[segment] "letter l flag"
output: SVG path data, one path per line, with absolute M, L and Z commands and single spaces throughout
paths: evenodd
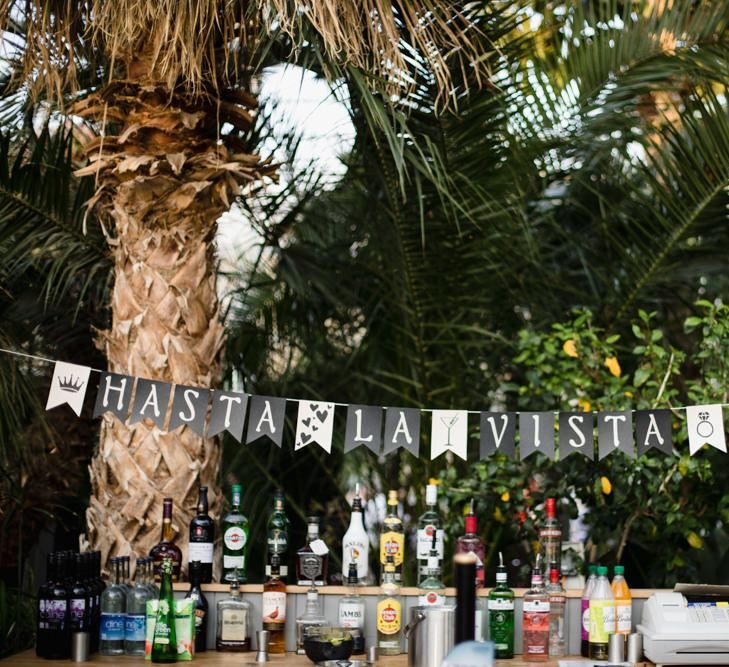
M 46 410 L 65 404 L 69 405 L 76 414 L 80 416 L 88 384 L 91 368 L 63 362 L 56 361 L 47 400 Z

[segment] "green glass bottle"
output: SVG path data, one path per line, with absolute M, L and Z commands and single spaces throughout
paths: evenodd
M 161 584 L 152 642 L 151 661 L 155 663 L 173 663 L 177 661 L 177 644 L 175 624 L 175 608 L 172 584 L 173 563 L 171 558 L 164 558 L 161 565 Z
M 506 569 L 503 564 L 503 556 L 499 553 L 500 562 L 497 568 L 496 577 L 496 585 L 490 592 L 488 598 L 489 626 L 489 638 L 494 643 L 495 657 L 499 659 L 510 659 L 514 657 L 514 591 L 508 587 Z
M 223 539 L 223 572 L 222 581 L 229 583 L 236 579 L 241 583 L 245 583 L 247 579 L 246 573 L 249 530 L 248 520 L 242 513 L 240 508 L 242 488 L 240 484 L 233 484 L 232 489 L 232 496 L 231 509 L 223 518 L 221 531 Z

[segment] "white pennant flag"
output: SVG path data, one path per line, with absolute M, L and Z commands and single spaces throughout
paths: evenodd
M 80 416 L 87 388 L 91 369 L 88 367 L 56 361 L 47 401 L 46 410 L 65 404 L 69 405 L 79 417 Z
M 694 455 L 705 443 L 726 453 L 726 448 L 722 405 L 710 405 L 690 406 L 686 407 L 690 455 Z
M 468 411 L 441 410 L 434 410 L 432 414 L 431 441 L 431 461 L 445 452 L 452 451 L 465 461 L 467 457 L 467 431 Z
M 334 412 L 334 405 L 330 403 L 311 402 L 301 400 L 299 404 L 295 442 L 295 451 L 313 442 L 318 443 L 327 453 L 331 452 Z

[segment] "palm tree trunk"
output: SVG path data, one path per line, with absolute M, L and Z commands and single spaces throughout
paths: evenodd
M 106 89 L 78 104 L 74 112 L 92 120 L 98 135 L 83 147 L 90 164 L 77 173 L 96 175 L 99 188 L 90 205 L 95 205 L 108 234 L 115 261 L 111 329 L 99 335 L 111 371 L 175 383 L 211 387 L 219 380 L 221 354 L 224 338 L 215 283 L 216 261 L 214 243 L 217 219 L 237 197 L 241 184 L 256 181 L 272 169 L 242 150 L 241 140 L 219 141 L 218 129 L 223 120 L 244 128 L 252 121 L 247 109 L 256 102 L 250 95 L 230 92 L 227 101 L 215 95 L 193 98 L 183 92 L 166 90 L 140 60 L 130 65 L 128 79 L 111 83 Z M 177 531 L 177 544 L 185 551 L 188 523 L 195 510 L 198 482 L 208 486 L 212 516 L 217 515 L 221 502 L 218 480 L 221 451 L 216 438 L 201 438 L 185 426 L 167 434 L 148 421 L 129 426 L 108 415 L 103 418 L 99 448 L 90 465 L 92 495 L 87 514 L 89 548 L 101 549 L 103 562 L 112 554 L 146 554 L 159 539 L 163 497 L 173 497 L 175 505 L 173 524 Z

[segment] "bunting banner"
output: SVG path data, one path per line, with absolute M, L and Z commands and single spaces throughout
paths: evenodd
M 570 411 L 536 411 L 506 412 L 371 406 L 254 395 L 171 383 L 98 370 L 79 365 L 0 348 L 0 352 L 33 358 L 54 365 L 46 406 L 47 411 L 66 404 L 80 417 L 83 408 L 92 371 L 100 376 L 91 416 L 111 416 L 131 425 L 143 421 L 161 430 L 190 429 L 201 437 L 211 437 L 227 432 L 237 441 L 247 445 L 266 438 L 282 448 L 288 402 L 298 404 L 294 444 L 295 452 L 314 443 L 330 454 L 334 444 L 335 410 L 346 407 L 346 424 L 342 442 L 343 452 L 348 453 L 363 446 L 375 455 L 388 455 L 402 448 L 417 457 L 420 453 L 422 413 L 430 413 L 430 460 L 448 453 L 467 461 L 470 438 L 478 438 L 478 460 L 497 454 L 514 459 L 524 460 L 537 453 L 551 460 L 580 455 L 590 460 L 602 460 L 617 452 L 632 458 L 656 451 L 666 455 L 673 454 L 675 445 L 673 434 L 680 424 L 679 413 L 684 410 L 690 455 L 695 455 L 706 446 L 727 453 L 723 409 L 727 404 L 714 404 L 655 409 L 584 412 Z M 478 434 L 468 428 L 473 415 L 478 415 Z

